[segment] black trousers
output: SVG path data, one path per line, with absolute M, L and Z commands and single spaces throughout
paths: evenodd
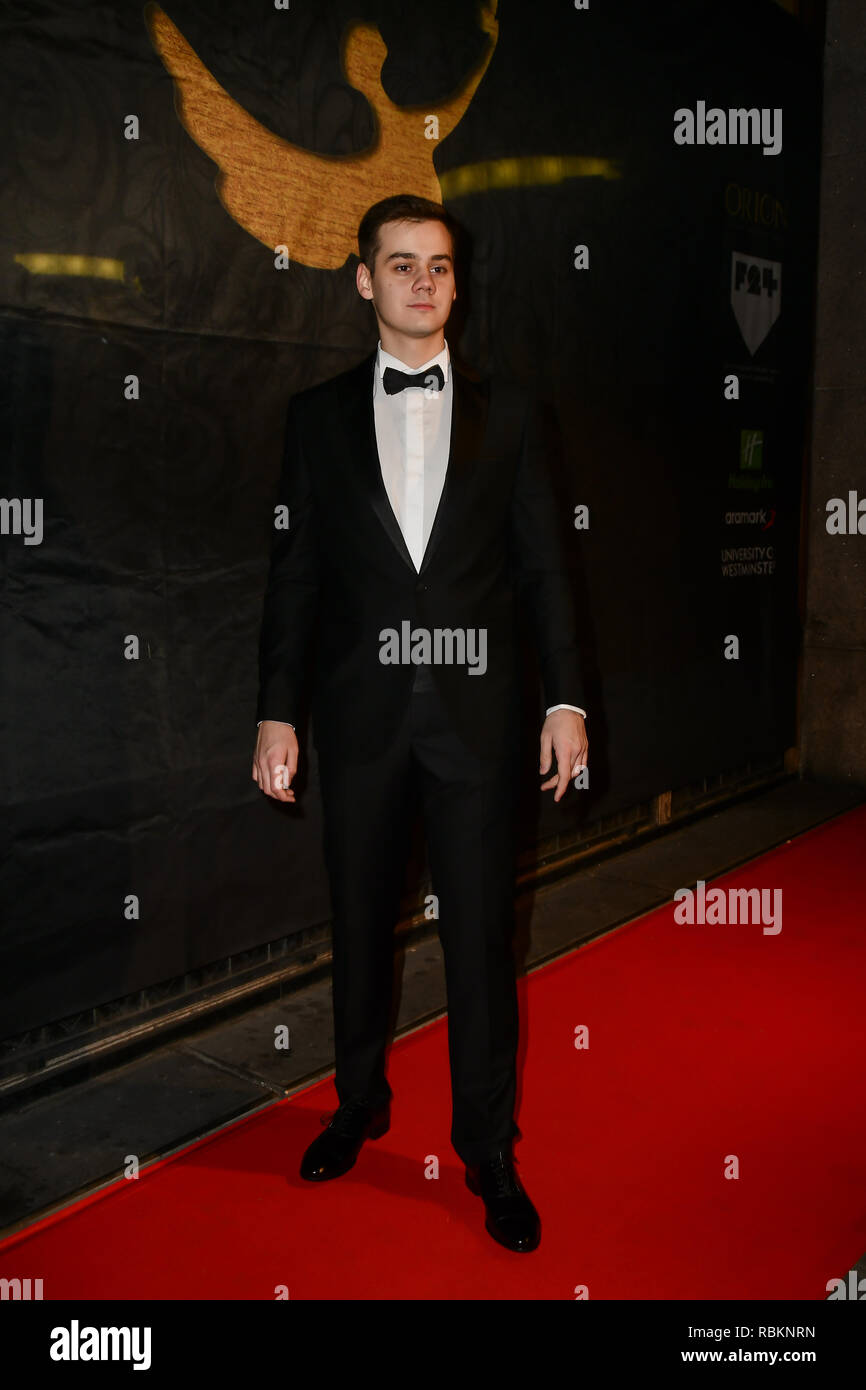
M 516 727 L 510 727 L 507 742 L 496 759 L 478 759 L 456 736 L 429 673 L 420 668 L 401 728 L 388 752 L 370 762 L 348 763 L 319 749 L 319 771 L 324 817 L 324 847 L 333 911 L 333 999 L 337 1095 L 341 1103 L 353 1098 L 384 1100 L 393 1094 L 385 1075 L 385 1048 L 392 1001 L 393 943 L 414 810 L 421 803 L 446 976 L 452 1109 L 451 1144 L 464 1163 L 476 1163 L 510 1143 L 517 1131 L 514 1122 L 518 1013 L 513 952 L 515 847 Z

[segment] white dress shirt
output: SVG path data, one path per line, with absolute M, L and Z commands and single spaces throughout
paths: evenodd
M 417 368 L 412 368 L 383 349 L 380 341 L 373 379 L 373 400 L 376 436 L 383 482 L 390 502 L 416 571 L 420 569 L 444 485 L 448 462 L 453 398 L 453 377 L 449 370 L 449 357 L 447 342 L 441 352 Z M 415 375 L 427 372 L 434 365 L 439 365 L 445 378 L 442 390 L 410 387 L 392 395 L 386 393 L 383 382 L 386 366 Z

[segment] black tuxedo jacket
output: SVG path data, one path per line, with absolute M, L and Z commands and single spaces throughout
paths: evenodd
M 487 629 L 486 672 L 470 674 L 469 665 L 433 664 L 431 674 L 458 736 L 479 756 L 500 756 L 518 702 L 516 599 L 526 601 L 537 645 L 546 704 L 582 704 L 574 609 L 560 538 L 560 525 L 542 454 L 534 405 L 526 389 L 491 379 L 475 380 L 454 367 L 450 452 L 443 492 L 419 573 L 415 569 L 387 495 L 380 469 L 373 409 L 374 351 L 355 367 L 290 399 L 278 503 L 288 508 L 289 528 L 275 531 L 260 639 L 260 686 L 256 718 L 297 723 L 305 678 L 312 675 L 313 744 L 350 760 L 366 760 L 387 747 L 404 714 L 417 667 L 384 664 L 380 658 L 384 630 L 451 629 Z

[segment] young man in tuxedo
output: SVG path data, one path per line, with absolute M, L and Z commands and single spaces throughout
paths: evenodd
M 572 600 L 531 397 L 513 384 L 475 380 L 454 367 L 443 332 L 454 300 L 456 226 L 441 204 L 403 194 L 373 205 L 360 224 L 357 291 L 373 305 L 379 329 L 378 348 L 353 369 L 291 398 L 279 495 L 289 525 L 275 534 L 260 640 L 259 730 L 252 775 L 267 796 L 293 803 L 299 750 L 294 725 L 307 667 L 312 667 L 312 715 L 324 817 L 324 847 L 333 907 L 333 997 L 338 1111 L 304 1155 L 300 1174 L 313 1182 L 339 1177 L 353 1166 L 365 1139 L 378 1137 L 389 1128 L 391 1091 L 383 1066 L 391 1002 L 393 936 L 403 880 L 411 797 L 420 792 L 446 973 L 453 1146 L 466 1167 L 466 1184 L 484 1200 L 488 1233 L 510 1250 L 530 1251 L 540 1243 L 539 1217 L 515 1170 L 513 1153 L 518 1015 L 513 953 L 515 758 L 519 727 L 515 603 L 527 603 L 538 648 L 547 710 L 540 741 L 542 785 L 559 802 L 587 754 Z

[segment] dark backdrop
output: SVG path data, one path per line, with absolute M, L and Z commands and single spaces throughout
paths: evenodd
M 327 918 L 315 763 L 299 808 L 276 807 L 252 783 L 257 640 L 286 397 L 353 364 L 376 343 L 375 319 L 354 288 L 355 256 L 338 269 L 274 268 L 272 252 L 229 215 L 213 187 L 217 169 L 180 122 L 172 81 L 151 41 L 141 5 L 45 2 L 4 6 L 0 50 L 5 165 L 0 272 L 0 378 L 4 430 L 2 497 L 44 499 L 42 544 L 0 535 L 2 566 L 2 1037 L 100 1003 Z M 447 203 L 467 229 L 474 258 L 463 288 L 463 334 L 450 345 L 466 362 L 534 385 L 545 402 L 581 620 L 592 786 L 557 807 L 537 795 L 533 765 L 540 700 L 528 652 L 523 844 L 720 771 L 780 752 L 794 742 L 799 520 L 813 294 L 819 99 L 818 63 L 795 18 L 770 1 L 567 6 L 502 0 L 496 51 L 462 122 L 431 151 Z M 273 6 L 166 0 L 165 9 L 223 87 L 274 134 L 325 155 L 352 155 L 376 135 L 369 106 L 340 73 L 340 34 L 353 17 L 377 24 L 389 50 L 382 81 L 392 102 L 427 113 L 459 87 L 488 44 L 472 3 L 403 6 L 378 0 Z M 697 104 L 784 108 L 782 154 L 746 147 L 677 147 L 673 110 Z M 778 317 L 751 353 L 731 305 L 732 252 L 782 266 Z M 541 155 L 601 157 L 619 177 L 571 176 L 540 184 L 524 171 L 500 186 L 454 195 L 456 171 L 483 162 Z M 122 279 L 74 273 L 68 262 L 45 274 L 30 255 L 104 256 L 122 263 Z M 772 545 L 773 573 L 723 575 L 722 549 Z M 742 430 L 760 432 L 759 466 L 742 468 Z M 740 374 L 740 400 L 723 399 L 725 373 Z M 588 531 L 568 526 L 575 505 L 589 506 Z M 740 660 L 723 659 L 725 635 L 739 635 Z M 573 247 L 589 246 L 590 269 L 573 268 Z M 122 138 L 129 113 L 140 117 L 140 139 Z M 140 377 L 140 399 L 124 399 L 127 374 Z M 139 637 L 140 659 L 123 659 L 127 635 Z M 141 900 L 137 920 L 124 915 L 128 894 Z M 763 508 L 760 520 L 730 519 Z

